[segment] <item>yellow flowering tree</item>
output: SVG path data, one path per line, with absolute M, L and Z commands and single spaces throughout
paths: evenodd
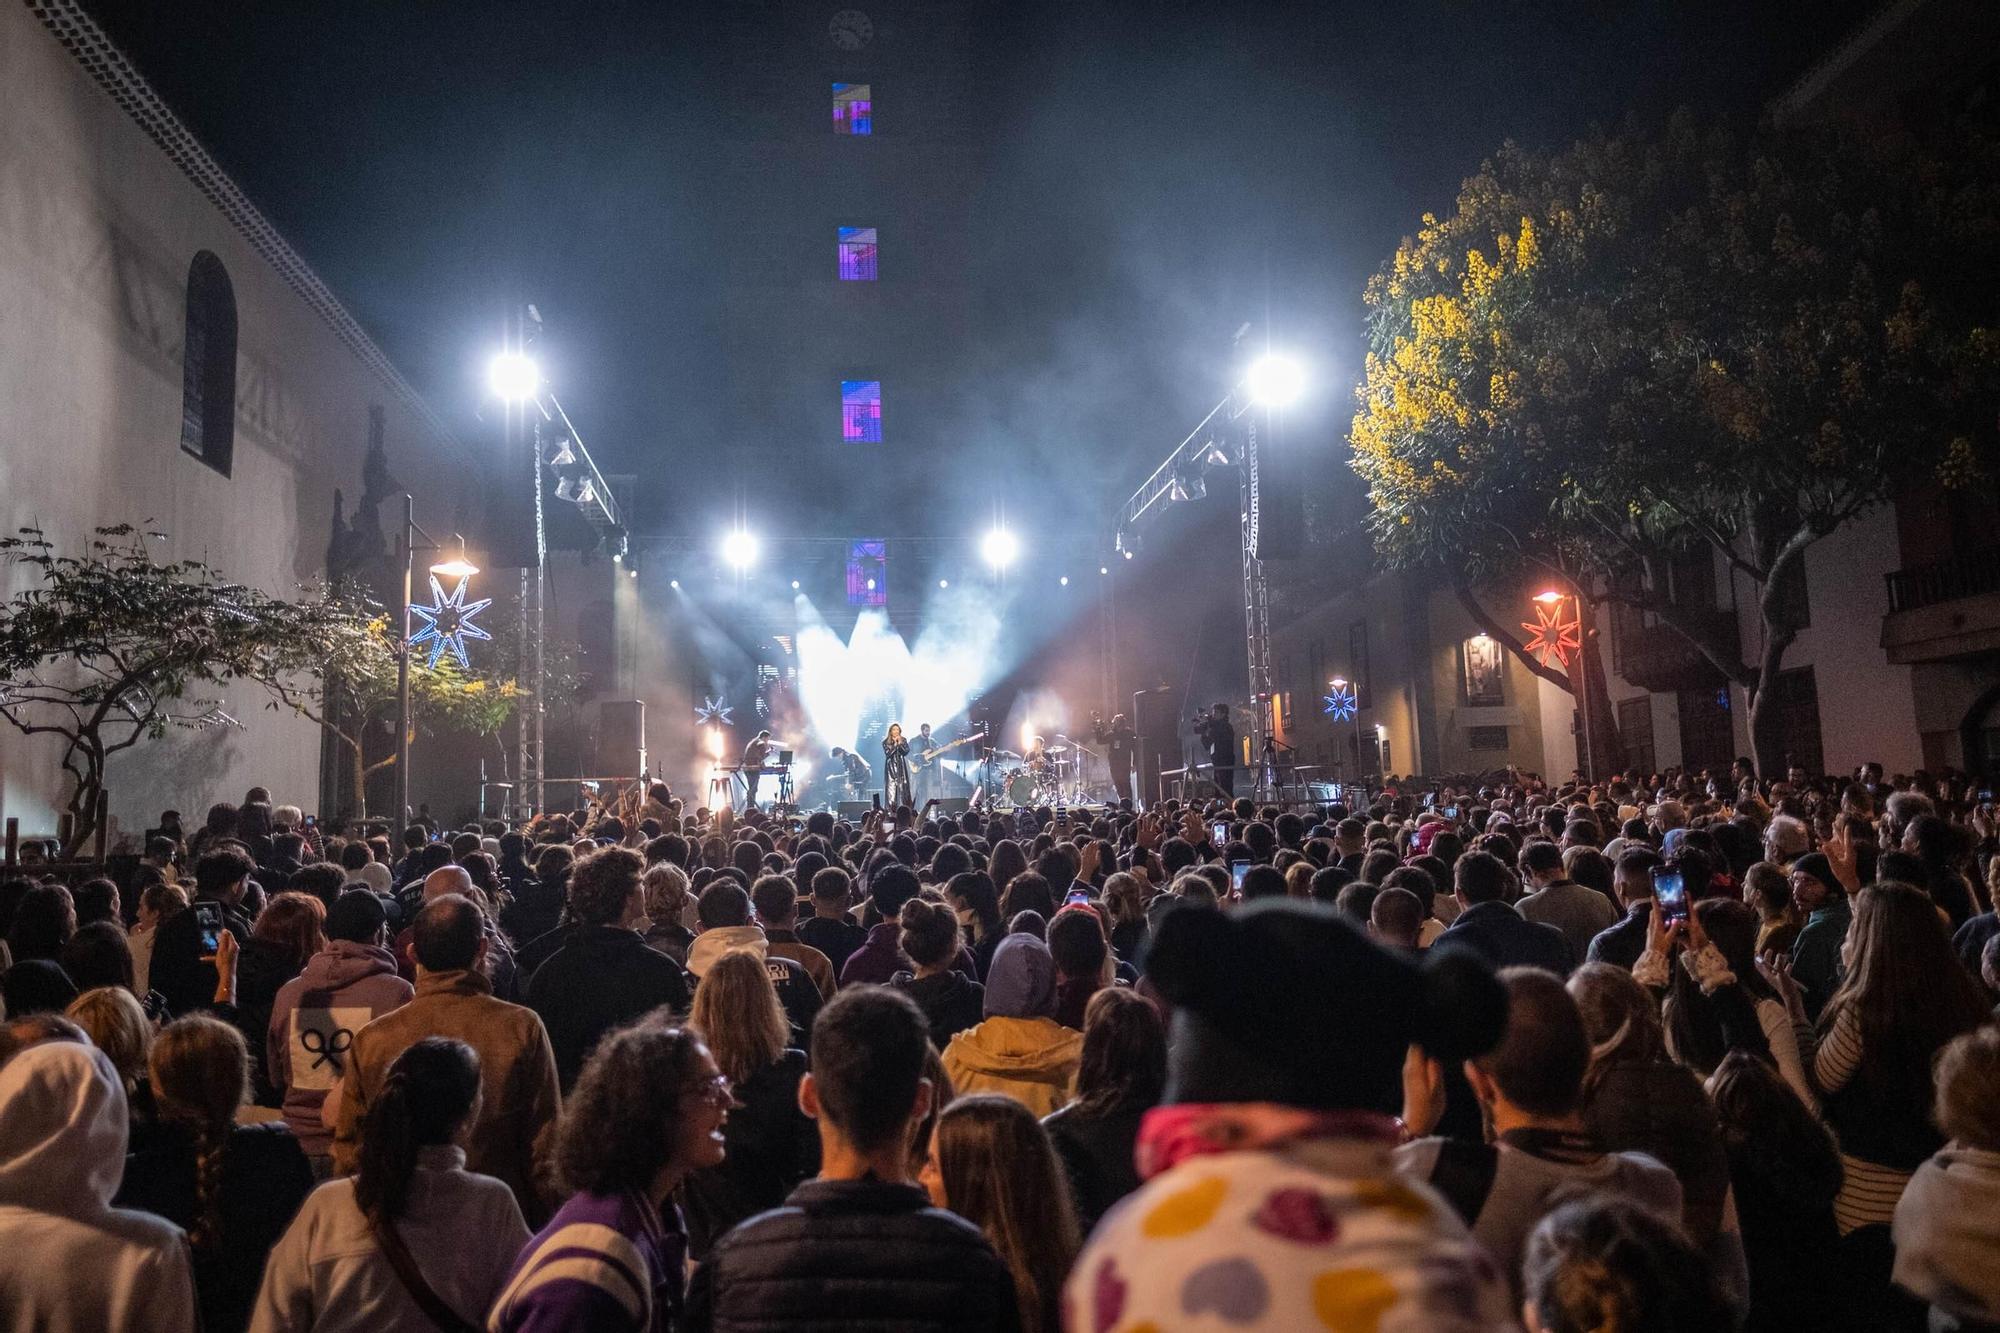
M 1448 218 L 1427 217 L 1369 284 L 1370 347 L 1350 436 L 1353 466 L 1369 485 L 1375 546 L 1388 565 L 1447 577 L 1487 630 L 1517 648 L 1514 612 L 1488 609 L 1475 590 L 1555 579 L 1593 606 L 1613 600 L 1654 613 L 1750 695 L 1752 736 L 1761 768 L 1780 764 L 1778 718 L 1767 693 L 1803 623 L 1803 558 L 1810 545 L 1914 483 L 1993 484 L 2000 391 L 2000 337 L 1994 331 L 2000 262 L 2000 156 L 1988 140 L 1958 133 L 1947 155 L 1904 140 L 1837 130 L 1767 131 L 1744 141 L 1680 114 L 1656 135 L 1600 133 L 1553 154 L 1506 145 L 1463 186 Z M 1668 568 L 1703 550 L 1756 602 L 1761 631 L 1745 652 L 1714 609 L 1673 596 Z M 1603 680 L 1594 639 L 1584 668 Z M 1607 708 L 1595 729 L 1616 737 Z

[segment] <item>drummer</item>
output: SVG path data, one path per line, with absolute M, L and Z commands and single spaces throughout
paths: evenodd
M 1044 737 L 1037 735 L 1032 737 L 1029 749 L 1023 760 L 1025 766 L 1038 773 L 1047 768 L 1050 758 L 1048 747 Z

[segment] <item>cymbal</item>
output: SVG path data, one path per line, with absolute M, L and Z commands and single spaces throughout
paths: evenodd
M 1054 745 L 1046 748 L 1045 753 L 1052 755 L 1063 755 L 1069 753 L 1069 747 L 1066 745 Z
M 991 752 L 995 758 L 1001 757 L 1018 759 L 1022 757 L 1019 753 L 1005 749 L 996 749 Z

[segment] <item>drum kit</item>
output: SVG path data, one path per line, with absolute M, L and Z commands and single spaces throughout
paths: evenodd
M 982 766 L 980 787 L 988 803 L 1003 803 L 1017 808 L 1047 805 L 1081 805 L 1089 799 L 1082 780 L 1083 761 L 1087 757 L 1096 757 L 1095 752 L 1059 732 L 1052 743 L 1045 746 L 1034 759 L 1011 750 L 997 749 L 990 751 Z

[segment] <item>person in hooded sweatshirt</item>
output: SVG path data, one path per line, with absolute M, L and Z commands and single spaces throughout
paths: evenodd
M 197 1326 L 193 1277 L 182 1231 L 162 1217 L 110 1205 L 125 1165 L 128 1108 L 119 1077 L 105 1053 L 77 1041 L 53 1040 L 29 1046 L 0 1069 L 0 1235 L 29 1241 L 0 1246 L 0 1308 L 9 1326 L 64 1333 L 193 1333 Z
M 1083 1034 L 1061 1026 L 1053 1017 L 1056 1003 L 1056 967 L 1046 945 L 1034 934 L 1008 935 L 996 949 L 983 996 L 984 1021 L 954 1036 L 943 1054 L 943 1064 L 957 1094 L 991 1092 L 1016 1097 L 1038 1117 L 1049 1115 L 1065 1102 L 1082 1053 Z
M 1403 1133 L 1394 1115 L 1412 1046 L 1441 1061 L 1469 1058 L 1492 1046 L 1505 1026 L 1506 996 L 1482 961 L 1464 951 L 1435 951 L 1421 966 L 1386 952 L 1324 904 L 1265 899 L 1233 912 L 1180 910 L 1162 918 L 1147 958 L 1146 978 L 1174 1008 L 1166 1101 L 1143 1119 L 1135 1156 L 1145 1184 L 1104 1216 L 1071 1271 L 1064 1297 L 1072 1328 L 1228 1326 L 1231 1330 L 1372 1329 L 1459 1333 L 1516 1328 L 1506 1277 L 1437 1192 L 1397 1172 L 1392 1154 Z
M 322 1180 L 330 1170 L 332 1130 L 321 1121 L 324 1099 L 341 1081 L 355 1033 L 374 1019 L 399 1008 L 414 996 L 414 987 L 400 977 L 388 945 L 387 910 L 383 900 L 365 887 L 344 891 L 328 913 L 325 928 L 327 947 L 309 958 L 302 973 L 281 987 L 275 998 L 266 1041 L 266 1064 L 271 1083 L 282 1094 L 282 1115 Z

